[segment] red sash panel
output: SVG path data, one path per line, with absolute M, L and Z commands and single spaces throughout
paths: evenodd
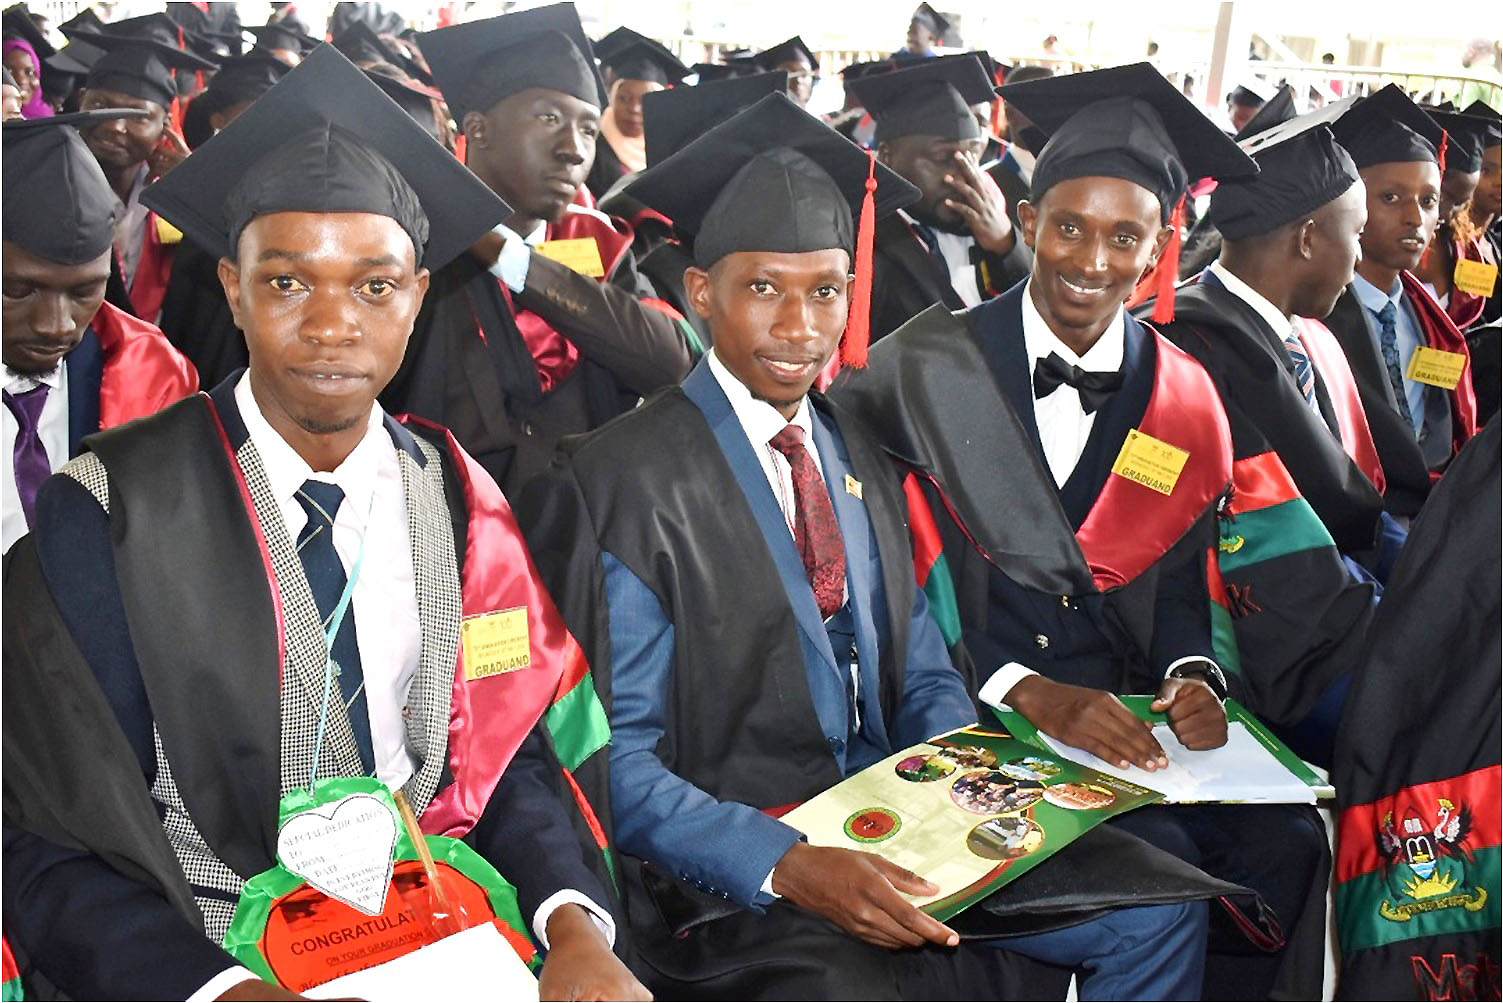
M 1425 287 L 1413 274 L 1406 270 L 1400 273 L 1402 288 L 1413 307 L 1428 346 L 1435 349 L 1461 354 L 1467 357 L 1468 362 L 1456 387 L 1451 393 L 1453 428 L 1453 454 L 1461 449 L 1477 432 L 1477 406 L 1471 378 L 1469 349 L 1464 336 Z
M 1295 316 L 1293 324 L 1315 367 L 1324 382 L 1336 412 L 1342 444 L 1345 450 L 1381 494 L 1386 491 L 1386 481 L 1350 365 L 1339 343 L 1332 332 L 1318 320 Z
M 131 283 L 128 295 L 134 312 L 138 318 L 153 322 L 160 314 L 173 263 L 175 246 L 162 244 L 157 227 L 158 218 L 155 213 L 149 213 L 145 224 L 142 247 L 135 274 Z
M 198 377 L 191 363 L 172 345 L 155 325 L 137 318 L 104 302 L 90 323 L 100 340 L 103 357 L 99 403 L 100 429 L 109 429 L 152 414 L 199 390 Z

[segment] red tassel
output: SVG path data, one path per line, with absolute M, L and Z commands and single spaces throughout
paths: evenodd
M 842 365 L 854 368 L 863 368 L 867 365 L 873 270 L 875 215 L 874 195 L 877 187 L 875 176 L 875 154 L 868 150 L 869 168 L 857 229 L 853 284 L 849 300 L 848 322 L 842 339 L 840 355 Z
M 1185 223 L 1186 201 L 1182 195 L 1171 214 L 1169 224 L 1171 232 L 1168 242 L 1156 265 L 1155 278 L 1155 304 L 1151 319 L 1157 324 L 1167 324 L 1174 319 L 1174 295 L 1178 277 L 1181 242 L 1181 233 Z
M 1441 142 L 1437 151 L 1437 161 L 1440 172 L 1443 176 L 1447 169 L 1446 164 L 1449 139 L 1449 135 L 1448 131 L 1443 129 Z

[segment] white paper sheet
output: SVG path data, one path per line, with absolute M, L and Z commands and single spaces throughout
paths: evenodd
M 538 981 L 492 923 L 484 923 L 380 965 L 333 980 L 305 993 L 311 999 L 354 997 L 375 1002 L 408 1003 L 412 1000 L 496 999 L 510 1001 L 538 1001 Z

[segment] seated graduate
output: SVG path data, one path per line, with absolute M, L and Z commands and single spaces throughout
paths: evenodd
M 764 812 L 805 800 L 905 745 L 975 722 L 975 710 L 914 579 L 900 487 L 892 466 L 859 424 L 809 391 L 865 293 L 861 241 L 870 255 L 870 221 L 915 197 L 913 189 L 779 93 L 774 93 L 635 180 L 630 192 L 695 235 L 695 263 L 684 280 L 693 304 L 712 323 L 716 344 L 684 382 L 591 435 L 565 440 L 559 465 L 528 488 L 518 509 L 544 569 L 553 568 L 576 622 L 597 622 L 586 650 L 610 695 L 612 807 L 640 968 L 653 991 L 671 998 L 984 998 L 1000 991 L 996 946 L 1085 971 L 1080 998 L 1182 998 L 1198 989 L 1205 911 L 1201 902 L 1126 909 L 1065 929 L 952 951 L 958 936 L 901 897 L 934 889 L 924 879 L 870 854 L 806 845 L 798 831 Z M 846 347 L 866 340 L 857 318 Z M 605 611 L 589 603 L 604 590 Z
M 953 311 L 976 305 L 1001 293 L 1028 275 L 1032 254 L 1017 234 L 1000 188 L 979 166 L 986 139 L 970 106 L 992 100 L 995 91 L 977 52 L 913 62 L 893 72 L 862 77 L 850 85 L 876 121 L 875 146 L 880 161 L 919 189 L 921 200 L 880 223 L 876 234 L 872 338 L 880 339 L 929 306 L 942 302 Z
M 1437 299 L 1458 329 L 1465 333 L 1481 320 L 1491 289 L 1465 288 L 1456 282 L 1457 265 L 1464 260 L 1497 267 L 1498 261 L 1484 231 L 1472 218 L 1471 201 L 1479 186 L 1483 162 L 1483 148 L 1489 132 L 1498 129 L 1495 121 L 1440 109 L 1425 107 L 1425 112 L 1446 130 L 1447 141 L 1444 173 L 1441 177 L 1439 219 L 1429 253 L 1422 257 L 1415 273 Z M 1486 422 L 1479 412 L 1479 427 Z
M 3 127 L 3 311 L 4 411 L 0 413 L 0 496 L 3 500 L 0 551 L 7 551 L 34 523 L 36 495 L 44 480 L 80 452 L 83 437 L 149 415 L 199 389 L 195 370 L 155 327 L 105 302 L 118 203 L 104 175 L 75 128 L 110 118 L 145 117 L 144 111 L 119 109 L 7 122 Z
M 760 72 L 786 72 L 788 76 L 788 95 L 799 107 L 806 107 L 812 95 L 813 87 L 818 81 L 819 62 L 814 53 L 802 39 L 796 35 L 748 58 L 748 64 Z
M 381 398 L 389 411 L 414 413 L 446 425 L 505 490 L 513 491 L 548 464 L 559 436 L 589 430 L 633 406 L 641 396 L 682 378 L 692 364 L 690 350 L 676 311 L 645 296 L 632 259 L 630 226 L 587 207 L 582 187 L 594 156 L 603 93 L 573 4 L 563 3 L 424 33 L 420 41 L 439 85 L 466 138 L 468 168 L 516 210 L 513 218 L 436 274 L 402 368 Z M 561 251 L 569 254 L 575 268 L 547 256 Z
M 607 105 L 601 117 L 601 141 L 596 142 L 595 157 L 586 185 L 597 200 L 602 200 L 608 191 L 626 175 L 644 170 L 646 165 L 644 97 L 679 84 L 691 71 L 661 44 L 624 26 L 611 34 L 612 42 L 608 50 L 597 49 L 602 77 L 607 85 Z
M 1153 692 L 1178 741 L 1189 749 L 1215 748 L 1227 741 L 1223 697 L 1246 694 L 1229 651 L 1215 658 L 1206 563 L 1216 544 L 1216 516 L 1233 474 L 1229 425 L 1213 383 L 1199 364 L 1122 310 L 1134 285 L 1175 236 L 1169 222 L 1190 176 L 1226 179 L 1253 174 L 1257 167 L 1149 63 L 1004 86 L 1002 94 L 1050 137 L 1036 161 L 1030 201 L 1020 207 L 1024 238 L 1035 252 L 1032 276 L 1001 297 L 959 314 L 933 307 L 873 347 L 870 369 L 850 372 L 834 396 L 875 427 L 884 446 L 926 481 L 955 583 L 965 644 L 976 664 L 975 691 L 984 703 L 1009 705 L 1044 732 L 1113 763 L 1153 770 L 1167 763 L 1148 726 L 1120 703 L 1114 694 Z M 1312 810 L 1280 805 L 1142 807 L 1113 822 L 1219 876 L 1262 893 L 1286 932 L 1322 897 L 1325 835 Z M 1270 992 L 1280 957 L 1236 957 L 1247 943 L 1234 936 L 1207 966 L 1207 997 Z M 1310 975 L 1297 992 L 1319 993 L 1319 966 Z M 1313 916 L 1303 929 L 1319 937 L 1324 916 Z M 1171 459 L 1165 469 L 1143 450 Z
M 1438 220 L 1441 172 L 1436 155 L 1445 131 L 1394 84 L 1346 108 L 1331 124 L 1336 139 L 1350 153 L 1365 183 L 1368 213 L 1356 275 L 1325 322 L 1345 351 L 1356 380 L 1386 479 L 1385 508 L 1396 516 L 1409 519 L 1420 509 L 1432 481 L 1476 430 L 1476 412 L 1466 340 L 1413 273 L 1430 243 Z M 1411 362 L 1421 349 L 1433 364 L 1410 376 Z
M 1393 558 L 1405 535 L 1382 510 L 1382 471 L 1350 369 L 1334 336 L 1320 323 L 1353 276 L 1367 203 L 1357 169 L 1320 120 L 1294 121 L 1246 145 L 1261 170 L 1254 178 L 1222 182 L 1210 200 L 1210 215 L 1223 238 L 1221 254 L 1196 281 L 1180 287 L 1174 295 L 1173 319 L 1160 328 L 1165 337 L 1199 361 L 1215 382 L 1230 423 L 1235 455 L 1232 498 L 1221 515 L 1217 562 L 1225 594 L 1218 598 L 1232 618 L 1249 707 L 1273 725 L 1306 724 L 1311 733 L 1291 742 L 1304 757 L 1328 766 L 1340 709 L 1340 691 L 1326 693 L 1356 669 L 1375 594 L 1366 568 L 1343 563 L 1342 552 L 1354 554 L 1376 569 Z M 1382 562 L 1375 546 L 1381 522 L 1388 528 Z M 1321 705 L 1320 721 L 1306 720 Z
M 1469 117 L 1487 120 L 1488 125 L 1481 139 L 1481 164 L 1478 183 L 1467 210 L 1467 228 L 1479 230 L 1491 249 L 1493 261 L 1503 263 L 1503 218 L 1499 215 L 1503 204 L 1503 118 L 1498 111 L 1478 100 L 1462 110 Z M 1503 281 L 1495 275 L 1493 290 L 1486 300 L 1481 317 L 1466 334 L 1473 361 L 1473 386 L 1477 396 L 1479 428 L 1498 414 L 1503 367 L 1500 357 L 1500 336 L 1503 330 Z
M 318 778 L 371 776 L 408 797 L 426 833 L 462 837 L 514 884 L 522 918 L 548 953 L 540 976 L 543 998 L 639 998 L 643 991 L 610 950 L 615 927 L 598 841 L 580 838 L 590 809 L 561 768 L 539 719 L 567 683 L 574 645 L 537 578 L 504 496 L 443 429 L 387 417 L 374 398 L 399 363 L 430 274 L 506 214 L 506 208 L 335 50 L 324 46 L 145 198 L 203 246 L 223 250 L 219 273 L 250 350 L 250 369 L 147 420 L 98 436 L 38 494 L 36 529 L 10 556 L 5 592 L 5 821 L 66 852 L 21 855 L 47 872 L 15 876 L 39 895 L 7 905 L 6 928 L 33 931 L 23 948 L 31 964 L 75 998 L 110 998 L 126 987 L 150 998 L 271 993 L 220 948 L 245 882 L 273 867 L 280 798 Z M 484 676 L 461 644 L 461 627 L 497 610 L 525 611 L 526 669 Z M 97 857 L 138 886 L 129 897 L 85 877 Z M 76 882 L 50 871 L 81 860 Z M 102 950 L 94 928 L 113 931 Z

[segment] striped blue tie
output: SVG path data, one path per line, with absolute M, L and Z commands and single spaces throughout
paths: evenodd
M 1291 330 L 1284 339 L 1286 349 L 1294 365 L 1294 376 L 1297 387 L 1304 397 L 1307 404 L 1318 413 L 1318 406 L 1315 395 L 1315 379 L 1313 365 L 1296 331 Z
M 1389 300 L 1378 314 L 1380 348 L 1390 384 L 1394 393 L 1398 410 L 1406 423 L 1412 426 L 1413 419 L 1403 381 L 1397 346 L 1396 317 L 1396 308 L 1393 302 Z

